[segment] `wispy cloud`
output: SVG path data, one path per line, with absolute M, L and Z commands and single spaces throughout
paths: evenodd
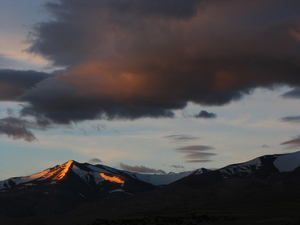
M 186 155 L 182 157 L 187 160 L 186 161 L 186 162 L 191 163 L 195 163 L 199 162 L 205 163 L 203 162 L 208 162 L 213 161 L 209 158 L 216 155 L 215 153 L 209 153 L 204 151 L 212 150 L 214 149 L 213 147 L 202 145 L 190 145 L 192 146 L 187 146 L 174 149 L 177 151 L 185 154 Z
M 177 148 L 174 150 L 181 151 L 203 151 L 215 149 L 213 147 L 201 145 L 191 145 L 193 146 L 188 146 Z
M 95 164 L 101 163 L 102 161 L 98 158 L 93 158 L 89 160 L 88 163 Z
M 122 169 L 134 172 L 143 173 L 153 173 L 162 174 L 166 174 L 166 172 L 162 170 L 158 169 L 155 169 L 143 166 L 131 166 L 121 163 L 120 162 L 119 167 Z
M 165 136 L 163 137 L 171 140 L 179 142 L 184 141 L 184 142 L 187 141 L 197 140 L 200 139 L 200 138 L 189 135 L 167 135 L 169 136 Z
M 104 124 L 96 124 L 98 125 L 94 125 L 91 127 L 95 130 L 100 131 L 107 128 L 108 127 Z
M 176 169 L 184 169 L 186 167 L 179 165 L 174 165 L 170 166 Z
M 15 115 L 14 111 L 12 109 L 8 108 L 6 112 L 7 116 L 8 117 L 2 118 L 0 120 L 0 135 L 3 134 L 13 138 L 14 139 L 23 139 L 26 141 L 30 142 L 37 141 L 37 139 L 30 129 L 41 130 L 45 130 L 53 127 L 53 124 L 46 118 L 38 116 L 32 120 L 21 118 L 23 117 L 15 116 Z
M 295 149 L 300 148 L 300 136 L 298 136 L 296 137 L 291 140 L 284 142 L 281 143 L 281 145 L 285 145 L 289 146 L 286 148 L 291 149 Z
M 196 160 L 198 159 L 194 160 L 188 160 L 185 162 L 192 163 L 203 163 L 210 162 L 213 160 L 205 159 L 200 160 L 202 159 Z
M 281 121 L 285 122 L 300 123 L 300 116 L 287 116 L 289 117 L 284 117 L 280 119 Z
M 187 159 L 186 163 L 187 162 L 208 162 L 213 160 L 208 159 L 212 156 L 213 156 L 217 155 L 214 153 L 210 153 L 198 152 L 193 152 L 195 153 L 191 153 L 184 156 L 185 159 Z
M 36 125 L 26 120 L 14 117 L 5 117 L 7 118 L 0 119 L 0 134 L 4 134 L 8 136 L 8 137 L 12 137 L 14 139 L 23 139 L 26 141 L 30 142 L 35 141 L 37 140 L 33 133 L 28 129 L 36 127 L 34 126 Z

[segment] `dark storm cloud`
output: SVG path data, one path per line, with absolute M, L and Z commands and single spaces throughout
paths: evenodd
M 5 118 L 0 119 L 0 134 L 4 134 L 15 139 L 23 139 L 26 141 L 31 142 L 37 140 L 33 133 L 29 130 L 27 129 L 33 128 L 37 128 L 37 125 L 33 123 L 23 119 L 10 116 Z
M 217 117 L 218 116 L 214 113 L 205 111 L 206 110 L 202 110 L 198 113 L 200 114 L 198 114 L 193 117 L 197 118 L 212 119 Z
M 116 35 L 127 35 L 123 37 L 117 37 L 113 35 L 118 45 L 121 45 L 120 41 L 127 41 L 126 39 L 131 38 L 127 32 L 133 31 L 135 34 L 141 30 L 147 28 L 144 20 L 151 19 L 158 20 L 181 19 L 185 20 L 197 14 L 197 7 L 200 0 L 188 0 L 184 1 L 178 0 L 165 0 L 161 1 L 143 0 L 126 0 L 122 1 L 116 0 L 103 0 L 99 1 L 89 0 L 60 0 L 56 2 L 48 2 L 45 6 L 48 11 L 55 19 L 51 21 L 37 24 L 34 30 L 28 34 L 28 41 L 34 43 L 27 51 L 40 54 L 53 61 L 57 65 L 73 65 L 81 62 L 85 60 L 85 55 L 95 54 L 100 55 L 107 54 L 115 49 L 109 49 L 109 52 L 104 47 L 107 43 L 109 37 L 113 32 L 117 32 Z M 99 29 L 93 31 L 90 29 Z M 81 56 L 80 53 L 86 53 Z M 122 30 L 119 33 L 118 29 Z
M 72 121 L 77 122 L 84 120 L 97 119 L 135 119 L 145 117 L 173 117 L 174 113 L 167 107 L 181 108 L 183 106 L 170 103 L 163 105 L 155 102 L 151 105 L 141 103 L 136 105 L 132 104 L 126 104 L 126 102 L 117 101 L 108 97 L 104 98 L 92 98 L 80 95 L 75 88 L 65 83 L 61 82 L 55 77 L 51 77 L 46 79 L 38 84 L 35 88 L 26 93 L 17 100 L 27 102 L 31 104 L 24 104 L 20 114 L 24 116 L 45 117 L 50 119 L 54 122 L 60 124 L 67 124 Z
M 172 110 L 185 108 L 188 101 L 206 106 L 226 104 L 240 99 L 258 87 L 272 87 L 272 85 L 285 84 L 295 87 L 300 85 L 300 63 L 299 59 L 300 37 L 299 1 L 273 0 L 226 0 L 205 0 L 201 1 L 191 0 L 127 0 L 123 1 L 113 0 L 60 0 L 46 4 L 46 8 L 51 15 L 51 20 L 37 24 L 27 38 L 31 45 L 28 52 L 40 55 L 52 61 L 54 65 L 68 67 L 60 78 L 47 78 L 18 99 L 29 103 L 22 109 L 22 114 L 49 118 L 57 123 L 67 123 L 89 119 L 101 118 L 114 119 L 135 119 L 145 117 L 174 117 Z M 14 98 L 23 92 L 11 94 L 6 93 L 7 98 Z
M 289 149 L 293 149 L 300 148 L 300 136 L 296 137 L 291 140 L 281 143 L 281 145 L 288 145 L 287 149 L 288 148 Z
M 174 141 L 180 142 L 183 141 L 189 141 L 196 140 L 200 139 L 200 138 L 188 135 L 167 135 L 169 136 L 165 136 L 163 137 Z
M 131 166 L 121 163 L 120 162 L 119 167 L 122 169 L 134 172 L 143 173 L 153 173 L 162 174 L 166 174 L 166 172 L 162 170 L 159 170 L 150 168 L 143 166 Z
M 117 0 L 111 1 L 103 1 L 100 5 L 106 4 L 106 7 L 110 9 L 113 12 L 117 12 L 118 14 L 127 13 L 135 14 L 141 17 L 156 16 L 161 16 L 166 18 L 183 19 L 187 19 L 195 15 L 197 11 L 195 7 L 199 4 L 201 0 L 184 0 L 186 1 L 178 0 L 165 0 L 161 1 L 145 0 L 124 0 L 121 2 Z
M 290 91 L 283 94 L 282 97 L 287 98 L 291 98 L 300 99 L 300 88 L 294 88 L 294 89 Z
M 209 146 L 199 145 L 193 145 L 191 146 L 187 146 L 179 148 L 176 148 L 176 150 L 181 151 L 203 151 L 215 149 Z
M 28 70 L 30 71 L 24 71 L 5 69 L 0 69 L 0 101 L 9 101 L 16 100 L 17 97 L 21 95 L 27 91 L 35 85 L 40 82 L 46 78 L 50 76 L 50 74 L 39 72 Z
M 287 116 L 289 117 L 284 117 L 280 119 L 281 121 L 286 122 L 300 123 L 300 116 Z
M 88 163 L 95 164 L 101 163 L 102 161 L 98 158 L 93 158 L 89 160 Z

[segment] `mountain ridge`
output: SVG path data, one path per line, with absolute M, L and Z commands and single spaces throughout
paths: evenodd
M 0 181 L 0 190 L 2 190 L 33 181 L 40 181 L 50 179 L 54 182 L 58 181 L 64 178 L 66 174 L 70 169 L 78 175 L 79 177 L 87 182 L 91 175 L 93 176 L 96 183 L 103 181 L 110 178 L 106 174 L 118 174 L 127 176 L 157 186 L 164 186 L 191 175 L 199 175 L 207 172 L 218 171 L 225 180 L 227 177 L 250 176 L 260 170 L 260 176 L 269 176 L 273 173 L 284 172 L 288 172 L 293 170 L 300 166 L 300 151 L 292 153 L 276 154 L 261 156 L 245 162 L 232 164 L 226 166 L 215 170 L 211 170 L 204 168 L 196 169 L 192 171 L 187 171 L 179 173 L 171 173 L 162 175 L 160 174 L 152 174 L 132 172 L 125 170 L 121 170 L 101 164 L 94 165 L 87 163 L 80 163 L 74 160 L 70 160 L 60 165 L 55 166 L 34 174 L 28 176 L 14 177 Z M 261 172 L 264 167 L 267 167 L 267 171 Z
M 102 176 L 101 174 L 125 174 L 138 179 L 145 182 L 150 183 L 156 186 L 165 185 L 169 184 L 169 183 L 188 175 L 195 171 L 189 171 L 178 173 L 171 173 L 162 175 L 156 174 L 138 173 L 124 170 L 120 170 L 115 168 L 100 164 L 94 165 L 87 163 L 80 163 L 74 160 L 70 160 L 62 164 L 44 170 L 38 173 L 33 174 L 28 176 L 15 177 L 9 178 L 5 180 L 0 181 L 0 190 L 8 188 L 17 185 L 35 180 L 42 180 L 50 178 L 54 181 L 61 180 L 65 176 L 69 169 L 72 169 L 78 176 L 85 177 L 88 173 L 93 171 L 99 173 Z M 160 178 L 164 178 L 169 177 L 170 179 L 165 180 L 165 182 L 156 180 L 151 182 L 150 180 L 155 177 Z M 96 173 L 94 174 L 96 177 Z
M 162 211 L 176 208 L 177 202 L 186 203 L 186 209 L 198 207 L 193 196 L 199 196 L 201 202 L 207 202 L 203 206 L 209 206 L 220 199 L 208 193 L 215 193 L 222 198 L 233 198 L 235 193 L 248 201 L 253 202 L 247 196 L 254 193 L 259 196 L 259 188 L 264 187 L 267 191 L 270 187 L 277 189 L 276 182 L 280 182 L 279 186 L 287 179 L 297 183 L 300 178 L 300 152 L 283 154 L 265 155 L 248 161 L 229 165 L 216 170 L 210 170 L 203 168 L 179 174 L 167 174 L 163 175 L 153 174 L 142 174 L 114 168 L 99 164 L 79 163 L 73 160 L 68 161 L 61 165 L 53 167 L 29 176 L 11 178 L 0 182 L 0 216 L 11 217 L 24 217 L 40 215 L 52 215 L 66 213 L 87 203 L 96 204 L 107 208 L 104 215 L 110 215 L 109 207 L 113 209 L 127 203 L 134 206 L 119 211 L 120 216 L 137 212 L 147 212 L 152 210 L 155 205 L 161 205 Z M 144 200 L 150 204 L 141 208 L 135 205 L 143 205 Z M 169 204 L 168 202 L 174 202 L 175 206 Z M 291 189 L 291 193 L 299 191 Z M 230 191 L 226 194 L 222 193 L 226 190 Z M 282 196 L 287 195 L 283 192 Z

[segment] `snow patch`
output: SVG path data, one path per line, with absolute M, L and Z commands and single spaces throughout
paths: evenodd
M 195 175 L 199 175 L 202 174 L 206 172 L 210 172 L 211 170 L 203 168 L 199 169 L 197 169 L 195 173 Z
M 254 172 L 256 170 L 261 166 L 261 162 L 260 158 L 256 158 L 254 159 L 240 164 L 236 164 L 230 165 L 219 170 L 221 173 L 231 175 L 241 173 L 246 173 L 250 174 Z
M 294 153 L 289 154 L 285 155 L 282 155 L 278 156 L 278 157 L 273 163 L 273 164 L 279 171 L 280 172 L 289 172 L 294 170 L 298 167 L 300 166 L 300 152 L 296 152 Z
M 120 192 L 131 195 L 133 194 L 126 192 L 122 189 L 115 189 L 115 190 L 108 192 L 111 193 Z
M 36 186 L 38 184 L 29 183 L 27 183 L 23 185 L 27 186 Z
M 111 174 L 111 172 L 107 170 L 99 168 L 95 166 L 91 165 L 87 165 L 87 167 L 94 171 L 101 173 Z
M 87 199 L 86 198 L 83 194 L 79 193 L 77 194 L 81 195 L 83 198 Z
M 87 182 L 91 181 L 90 180 L 91 175 L 93 177 L 96 184 L 98 184 L 103 181 L 106 180 L 99 174 L 101 173 L 90 171 L 85 171 L 80 169 L 75 165 L 72 166 L 72 171 L 78 175 L 83 181 Z
M 8 179 L 0 182 L 0 189 L 3 189 L 10 188 L 17 185 L 28 182 L 35 180 L 37 178 L 31 178 L 27 176 L 28 177 L 17 177 Z

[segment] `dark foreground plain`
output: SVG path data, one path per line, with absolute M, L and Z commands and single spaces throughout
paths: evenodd
M 75 215 L 70 214 L 50 217 L 36 217 L 17 219 L 2 218 L 0 221 L 2 225 L 44 225 L 53 224 L 61 225 L 65 224 L 84 225 L 144 225 L 165 225 L 170 224 L 193 225 L 199 224 L 224 225 L 236 224 L 255 225 L 300 225 L 300 203 L 296 204 L 287 203 L 278 205 L 257 207 L 243 207 L 243 206 L 231 208 L 221 208 L 200 210 L 193 212 L 186 213 L 164 214 L 143 216 L 129 217 L 110 219 L 100 219 L 102 218 L 89 219 L 88 216 L 83 216 L 79 218 Z
M 250 224 L 248 225 L 256 224 L 260 224 L 265 225 L 269 224 L 276 225 L 300 225 L 300 215 L 299 217 L 300 204 L 294 205 L 287 204 L 287 205 L 274 206 L 253 208 L 249 207 L 243 207 L 219 209 L 210 209 L 202 210 L 195 212 L 188 213 L 163 215 L 153 216 L 148 216 L 136 218 L 124 218 L 112 220 L 104 220 L 98 219 L 85 223 L 77 223 L 77 225 L 81 224 L 84 225 L 117 224 L 118 225 L 135 224 L 137 225 L 142 224 L 153 225 L 162 224 L 160 225 L 169 224 L 183 224 L 181 225 L 201 224 L 205 225 L 206 224 L 227 225 L 232 224 Z
M 169 187 L 147 193 L 143 193 L 136 196 L 123 196 L 118 195 L 112 196 L 100 202 L 94 203 L 86 203 L 78 207 L 74 210 L 65 214 L 19 218 L 1 218 L 0 224 L 11 225 L 67 225 L 71 224 L 78 225 L 99 225 L 154 224 L 180 224 L 184 225 L 195 224 L 220 224 L 224 225 L 228 224 L 295 225 L 300 224 L 300 179 L 294 177 L 292 180 L 269 182 L 258 180 L 254 178 L 238 179 L 229 179 L 216 184 L 210 187 L 199 189 L 186 187 L 173 189 Z

